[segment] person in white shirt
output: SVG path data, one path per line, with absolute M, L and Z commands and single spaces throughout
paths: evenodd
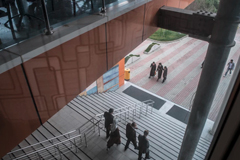
M 230 70 L 230 75 L 231 73 L 231 71 L 234 70 L 235 65 L 233 61 L 233 59 L 231 59 L 231 60 L 227 65 L 227 67 L 228 65 L 227 70 L 224 76 L 225 77 Z

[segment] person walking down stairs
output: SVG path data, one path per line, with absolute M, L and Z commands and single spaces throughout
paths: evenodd
M 130 142 L 132 142 L 134 146 L 135 149 L 138 149 L 136 138 L 136 133 L 135 129 L 137 129 L 136 123 L 134 121 L 132 124 L 128 123 L 126 127 L 126 134 L 127 140 L 124 151 L 126 151 L 128 149 Z
M 146 129 L 144 132 L 144 135 L 140 135 L 138 136 L 139 144 L 139 149 L 138 160 L 141 160 L 142 159 L 142 155 L 143 153 L 147 154 L 145 156 L 145 160 L 148 159 L 150 159 L 149 150 L 149 139 L 148 141 L 147 137 L 149 133 L 148 129 L 147 131 Z
M 121 138 L 119 130 L 117 126 L 117 119 L 113 119 L 113 122 L 111 126 L 111 131 L 110 138 L 107 143 L 107 152 L 110 148 L 110 147 L 114 145 L 115 144 L 119 145 L 120 143 L 121 145 Z
M 111 124 L 113 123 L 113 117 L 114 119 L 113 115 L 112 115 L 114 110 L 111 108 L 110 107 L 109 112 L 104 112 L 105 123 L 106 133 L 106 139 L 109 138 Z

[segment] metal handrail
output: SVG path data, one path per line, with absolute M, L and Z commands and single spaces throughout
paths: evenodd
M 78 135 L 76 136 L 71 138 L 60 142 L 49 146 L 42 148 L 44 149 L 37 150 L 37 151 L 26 154 L 20 157 L 18 157 L 12 160 L 17 160 L 23 158 L 27 156 L 29 156 L 42 151 L 50 148 L 58 145 L 71 140 L 81 136 L 82 135 Z
M 63 136 L 67 135 L 71 133 L 76 132 L 76 130 L 72 130 L 74 131 L 71 131 L 67 133 L 54 137 L 40 142 L 34 144 L 26 147 L 24 147 L 20 149 L 15 150 L 8 153 L 6 154 L 11 154 L 16 152 L 21 151 L 24 149 L 28 149 L 27 148 L 35 146 L 41 144 L 45 142 L 48 142 L 60 137 Z
M 23 151 L 24 149 L 31 148 L 32 150 L 33 146 L 39 145 L 43 145 L 44 142 L 49 142 L 52 144 L 47 146 L 45 144 L 44 148 L 38 150 L 24 155 L 14 159 L 15 160 L 32 155 L 37 154 L 37 156 L 41 158 L 41 156 L 39 153 L 39 152 L 52 148 L 56 149 L 59 154 L 60 158 L 61 156 L 61 152 L 58 145 L 64 144 L 65 146 L 64 142 L 68 142 L 68 141 L 76 147 L 75 140 L 75 138 L 81 137 L 80 138 L 80 143 L 82 143 L 82 135 L 80 131 L 80 129 L 86 125 L 86 124 L 91 123 L 91 126 L 87 126 L 89 127 L 86 129 L 84 129 L 84 133 L 83 134 L 85 141 L 85 145 L 87 148 L 87 136 L 90 132 L 90 129 L 93 129 L 93 132 L 95 132 L 95 126 L 99 127 L 98 128 L 99 136 L 100 134 L 100 130 L 102 129 L 100 126 L 100 122 L 105 119 L 103 116 L 104 113 L 100 113 L 102 114 L 97 114 L 94 116 L 89 120 L 83 124 L 77 129 L 69 132 L 50 139 L 45 140 L 32 145 L 7 153 L 10 156 L 19 151 Z M 112 115 L 116 116 L 124 114 L 125 114 L 125 122 L 126 124 L 127 114 L 128 112 L 128 118 L 129 116 L 129 112 L 133 111 L 133 120 L 135 115 L 136 117 L 137 109 L 141 108 L 140 109 L 139 116 L 140 118 L 142 114 L 142 107 L 146 107 L 146 116 L 148 112 L 148 106 L 151 105 L 152 107 L 155 102 L 152 100 L 147 100 L 145 101 L 116 109 L 115 112 L 117 111 L 121 111 Z M 53 144 L 53 140 L 60 138 L 60 137 L 64 137 L 67 138 L 66 140 Z M 71 135 L 69 134 L 75 133 L 80 134 L 73 137 L 66 137 L 66 135 Z M 94 123 L 94 120 L 98 121 Z M 74 140 L 74 144 L 72 141 L 70 140 Z M 153 106 L 151 109 L 151 113 L 152 111 L 152 110 Z M 76 148 L 76 152 L 77 152 L 77 148 Z
M 149 104 L 154 103 L 156 103 L 152 100 L 150 99 L 148 100 L 147 100 L 134 104 L 127 106 L 119 108 L 114 110 L 115 112 L 119 110 L 124 109 L 131 106 L 138 104 L 146 103 L 146 102 L 150 101 L 151 103 Z M 98 117 L 103 115 L 105 113 L 102 113 L 95 115 L 95 117 Z

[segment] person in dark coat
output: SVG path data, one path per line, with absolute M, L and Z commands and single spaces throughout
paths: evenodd
M 165 66 L 163 70 L 163 79 L 162 83 L 164 83 L 167 78 L 167 74 L 168 70 L 166 66 Z
M 149 150 L 149 142 L 147 138 L 149 132 L 150 131 L 146 130 L 145 129 L 143 137 L 142 135 L 140 135 L 138 136 L 139 144 L 139 149 L 138 160 L 141 160 L 142 158 L 142 154 L 145 153 L 146 155 L 145 154 L 145 159 L 150 159 Z
M 120 143 L 121 145 L 121 138 L 119 130 L 117 126 L 117 119 L 114 119 L 112 124 L 111 127 L 111 131 L 110 138 L 107 143 L 107 152 L 110 148 L 110 147 L 114 145 L 115 144 L 119 145 Z
M 136 140 L 136 133 L 135 129 L 137 129 L 136 123 L 134 121 L 132 124 L 128 123 L 126 127 L 126 131 L 127 143 L 126 143 L 124 151 L 126 151 L 128 149 L 130 142 L 132 142 L 134 146 L 135 149 L 139 149 L 138 148 Z
M 151 67 L 150 75 L 149 78 L 152 78 L 150 77 L 155 76 L 156 66 L 155 62 L 153 62 L 150 67 Z
M 158 77 L 157 82 L 160 78 L 161 79 L 163 68 L 162 64 L 160 62 L 157 69 L 158 73 Z
M 111 108 L 110 107 L 109 112 L 105 112 L 104 114 L 105 122 L 106 134 L 106 138 L 110 137 L 109 136 L 111 124 L 113 123 L 113 117 L 114 119 L 113 115 L 112 115 L 114 110 Z

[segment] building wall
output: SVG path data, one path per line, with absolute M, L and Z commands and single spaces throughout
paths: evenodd
M 0 158 L 11 149 L 21 142 L 24 138 L 35 130 L 40 126 L 40 122 L 31 97 L 21 65 L 1 74 L 0 75 Z
M 85 89 L 104 73 L 118 63 L 124 63 L 123 57 L 125 56 L 144 40 L 157 30 L 157 11 L 163 5 L 185 8 L 191 2 L 186 0 L 176 1 L 178 0 L 154 0 L 150 2 L 114 19 L 107 23 L 62 44 L 34 58 L 29 60 L 23 64 L 34 99 L 32 99 L 23 73 L 22 67 L 18 66 L 0 75 L 0 147 L 0 158 L 4 155 L 37 128 L 40 124 L 37 114 L 38 112 L 43 123 L 56 113 L 66 104 Z M 124 65 L 119 66 L 118 84 L 121 85 L 124 83 Z M 100 85 L 104 80 L 104 78 L 97 81 L 98 90 L 112 89 Z M 36 107 L 33 102 L 35 100 Z
M 121 60 L 113 67 L 101 76 L 89 86 L 82 92 L 79 94 L 80 96 L 84 95 L 88 95 L 92 94 L 101 93 L 109 91 L 113 91 L 116 90 L 124 84 L 124 72 L 125 66 L 124 68 L 125 62 L 125 58 L 124 58 Z

